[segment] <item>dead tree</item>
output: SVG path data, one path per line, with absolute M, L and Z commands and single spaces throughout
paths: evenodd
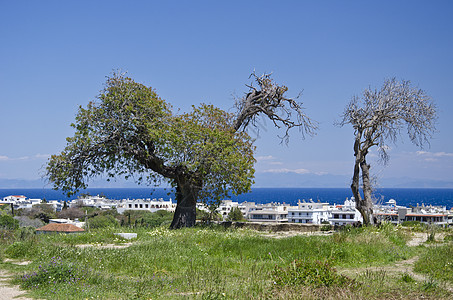
M 394 78 L 385 81 L 380 90 L 365 89 L 361 98 L 353 97 L 343 112 L 341 121 L 338 125 L 352 124 L 354 130 L 355 138 L 353 147 L 354 151 L 355 161 L 351 187 L 352 193 L 356 200 L 356 206 L 363 218 L 365 224 L 374 224 L 372 196 L 372 186 L 370 178 L 370 165 L 365 161 L 371 147 L 377 146 L 380 156 L 380 161 L 385 165 L 389 158 L 387 151 L 389 142 L 395 144 L 405 126 L 410 141 L 419 147 L 429 144 L 429 140 L 435 130 L 435 122 L 437 118 L 436 108 L 431 99 L 423 90 L 412 87 L 409 81 L 398 81 Z M 360 193 L 360 177 L 361 175 L 363 198 Z
M 258 76 L 253 72 L 250 76 L 254 81 L 256 85 L 252 84 L 246 86 L 250 89 L 246 96 L 236 101 L 236 107 L 237 109 L 235 125 L 235 130 L 244 130 L 250 126 L 257 127 L 257 120 L 262 116 L 266 117 L 272 121 L 274 126 L 278 128 L 285 127 L 285 134 L 281 137 L 283 141 L 288 142 L 289 138 L 289 130 L 295 127 L 299 129 L 303 138 L 306 134 L 310 136 L 314 136 L 317 129 L 317 123 L 308 117 L 304 112 L 301 104 L 294 99 L 285 97 L 285 92 L 289 89 L 285 86 L 276 84 L 271 78 L 271 74 L 265 74 Z

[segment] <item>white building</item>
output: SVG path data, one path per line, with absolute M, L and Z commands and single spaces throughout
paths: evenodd
M 41 199 L 27 199 L 26 196 L 20 195 L 9 195 L 11 196 L 4 197 L 2 201 L 0 201 L 0 204 L 13 204 L 15 210 L 16 209 L 31 209 L 33 205 L 39 204 L 43 203 Z
M 330 211 L 334 208 L 328 203 L 316 203 L 311 200 L 308 202 L 298 200 L 298 206 L 288 208 L 288 222 L 291 223 L 317 224 L 320 224 L 325 221 L 325 222 L 329 221 L 330 215 Z
M 239 203 L 231 200 L 222 200 L 219 206 L 216 211 L 221 215 L 224 220 L 226 219 L 233 208 L 235 208 L 239 206 Z
M 13 203 L 14 204 L 18 201 L 24 201 L 26 200 L 26 196 L 22 195 L 12 195 L 4 197 L 1 201 L 1 203 L 5 204 L 9 204 Z
M 252 222 L 275 222 L 277 223 L 288 222 L 288 210 L 290 206 L 286 204 L 274 203 L 268 203 L 266 204 L 260 204 L 256 205 L 254 209 L 249 211 L 247 215 L 247 219 Z
M 350 199 L 346 199 L 343 205 L 335 205 L 333 210 L 331 210 L 329 220 L 330 224 L 340 226 L 348 225 L 352 225 L 359 222 L 363 223 L 363 219 L 360 213 L 356 208 L 355 198 L 351 197 Z
M 414 221 L 426 224 L 444 225 L 448 225 L 452 223 L 452 216 L 451 212 L 447 210 L 445 206 L 435 206 L 431 205 L 425 206 L 424 204 L 409 208 L 401 206 L 396 206 L 396 200 L 392 199 L 384 205 L 374 205 L 374 213 L 377 218 L 382 221 L 389 221 L 395 224 L 401 223 L 405 221 Z
M 174 212 L 176 208 L 176 203 L 173 203 L 171 197 L 167 202 L 161 198 L 157 199 L 151 199 L 124 199 L 117 205 L 117 209 L 118 213 L 122 214 L 127 210 L 143 210 L 153 212 L 160 210 L 165 210 L 169 211 Z

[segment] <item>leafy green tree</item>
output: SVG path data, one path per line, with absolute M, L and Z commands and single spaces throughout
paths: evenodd
M 89 179 L 99 175 L 133 177 L 139 183 L 159 184 L 163 182 L 169 182 L 176 190 L 177 207 L 171 227 L 176 228 L 195 225 L 196 205 L 197 200 L 220 200 L 230 192 L 238 194 L 248 191 L 253 181 L 254 169 L 253 146 L 250 138 L 245 132 L 236 132 L 233 127 L 233 116 L 210 105 L 195 106 L 192 112 L 178 115 L 171 114 L 170 106 L 155 93 L 153 89 L 120 74 L 114 74 L 107 80 L 104 91 L 98 96 L 98 102 L 90 102 L 86 108 L 80 107 L 74 126 L 75 135 L 67 139 L 67 147 L 58 155 L 52 155 L 47 166 L 47 177 L 54 183 L 54 187 L 64 189 L 69 195 L 86 186 Z
M 15 219 L 11 216 L 6 214 L 1 214 L 0 217 L 0 228 L 5 229 L 17 229 L 19 226 L 19 221 Z
M 238 207 L 233 207 L 229 213 L 227 219 L 230 221 L 244 221 L 245 219 L 241 211 Z
M 47 166 L 47 176 L 57 189 L 61 188 L 70 195 L 82 188 L 86 188 L 89 180 L 95 176 L 106 175 L 110 177 L 122 176 L 126 178 L 133 177 L 136 182 L 158 185 L 164 182 L 169 183 L 175 190 L 177 205 L 171 228 L 191 227 L 196 223 L 196 201 L 217 202 L 231 193 L 236 195 L 250 190 L 254 176 L 254 163 L 252 138 L 245 132 L 249 125 L 257 127 L 257 118 L 261 115 L 272 120 L 274 126 L 287 128 L 284 137 L 287 141 L 289 128 L 298 127 L 302 133 L 313 135 L 317 127 L 303 112 L 301 105 L 293 99 L 284 96 L 288 87 L 276 85 L 268 75 L 258 76 L 251 74 L 258 86 L 249 85 L 250 91 L 247 95 L 236 102 L 237 112 L 234 116 L 211 105 L 204 104 L 193 108 L 192 112 L 177 115 L 172 113 L 169 105 L 155 93 L 153 89 L 115 72 L 106 82 L 104 90 L 97 98 L 98 102 L 90 102 L 86 108 L 80 107 L 74 126 L 75 135 L 67 139 L 67 147 L 58 155 L 52 155 Z

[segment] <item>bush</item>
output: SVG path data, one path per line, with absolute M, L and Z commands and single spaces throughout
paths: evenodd
M 230 221 L 243 221 L 245 220 L 243 215 L 241 211 L 238 207 L 234 207 L 230 212 L 228 215 L 227 220 Z
M 19 221 L 15 219 L 11 216 L 9 215 L 4 214 L 0 215 L 0 228 L 4 229 L 8 229 L 13 230 L 18 228 L 19 226 Z
M 106 216 L 98 215 L 87 220 L 89 228 L 92 229 L 100 228 L 113 227 L 117 227 L 118 225 L 118 220 L 116 219 L 112 216 L 108 215 Z
M 35 236 L 36 231 L 34 227 L 21 227 L 20 229 L 15 231 L 16 239 L 17 239 L 21 241 L 32 240 L 36 240 L 36 234 Z
M 323 232 L 332 230 L 332 225 L 328 224 L 323 224 L 322 226 L 321 224 L 320 230 L 323 231 Z
M 25 241 L 17 241 L 10 245 L 5 249 L 5 253 L 8 257 L 17 259 L 24 258 L 31 256 L 37 251 L 36 245 L 34 240 L 29 240 Z
M 346 276 L 337 274 L 336 269 L 332 267 L 330 261 L 321 261 L 317 260 L 313 261 L 299 260 L 294 260 L 289 267 L 285 268 L 276 267 L 272 274 L 272 278 L 276 286 L 283 287 L 288 285 L 295 286 L 299 285 L 306 286 L 317 287 L 344 286 L 350 285 L 355 282 Z

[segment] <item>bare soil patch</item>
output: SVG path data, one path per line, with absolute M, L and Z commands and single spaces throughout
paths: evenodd
M 32 298 L 25 297 L 26 291 L 22 290 L 21 290 L 19 286 L 12 285 L 8 283 L 12 275 L 3 270 L 0 270 L 0 299 L 17 299 L 28 300 L 32 300 Z

